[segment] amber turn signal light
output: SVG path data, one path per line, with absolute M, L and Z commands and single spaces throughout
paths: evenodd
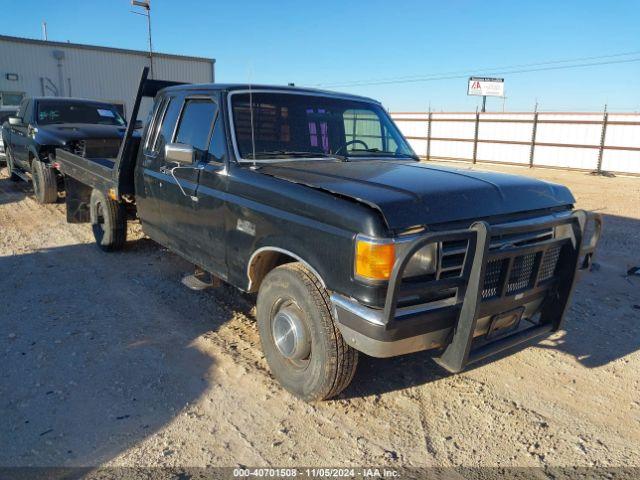
M 389 280 L 395 259 L 395 245 L 392 243 L 381 243 L 362 238 L 356 238 L 355 274 L 360 277 L 370 280 Z

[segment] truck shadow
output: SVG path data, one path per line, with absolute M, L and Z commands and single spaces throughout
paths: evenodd
M 133 251 L 109 255 L 101 253 L 94 245 L 76 245 L 43 250 L 27 254 L 0 257 L 0 290 L 3 294 L 3 306 L 0 310 L 0 396 L 2 400 L 0 415 L 0 466 L 49 466 L 98 465 L 110 460 L 169 424 L 212 386 L 214 358 L 193 341 L 212 328 L 210 312 L 199 312 L 193 293 L 177 285 L 176 277 L 185 266 L 178 257 L 163 255 L 159 248 L 152 249 L 144 242 L 130 245 Z M 171 456 L 171 447 L 167 447 L 166 456 Z
M 11 181 L 6 174 L 7 172 L 6 168 L 0 171 L 0 205 L 2 205 L 19 202 L 25 198 L 28 192 L 26 183 L 21 181 L 17 182 Z
M 640 258 L 637 253 L 640 249 L 640 220 L 627 217 L 604 215 L 604 230 L 596 258 L 596 269 L 581 276 L 562 330 L 546 340 L 518 347 L 468 367 L 466 371 L 479 368 L 524 349 L 545 349 L 568 355 L 582 366 L 588 368 L 599 368 L 640 350 L 640 276 L 626 276 L 627 269 L 635 265 L 640 265 Z M 346 398 L 374 395 L 429 383 L 451 375 L 432 361 L 430 352 L 421 352 L 389 359 L 380 359 L 362 356 L 354 382 L 342 395 Z

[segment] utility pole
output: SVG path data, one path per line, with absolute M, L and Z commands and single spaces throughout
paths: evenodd
M 150 78 L 154 78 L 153 61 L 152 37 L 151 30 L 151 9 L 150 4 L 151 0 L 131 0 L 131 5 L 141 7 L 145 10 L 145 13 L 138 12 L 133 10 L 130 12 L 147 17 L 148 35 L 149 56 L 150 68 Z

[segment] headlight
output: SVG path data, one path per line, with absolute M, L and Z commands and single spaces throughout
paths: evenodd
M 355 275 L 361 279 L 378 281 L 389 280 L 396 258 L 400 257 L 411 242 L 395 242 L 391 239 L 374 239 L 359 235 L 356 237 L 355 266 Z M 436 273 L 438 260 L 438 244 L 427 244 L 412 256 L 404 271 L 403 278 L 408 278 Z
M 404 273 L 403 278 L 407 278 L 437 273 L 438 247 L 436 243 L 426 245 L 415 253 L 406 266 Z

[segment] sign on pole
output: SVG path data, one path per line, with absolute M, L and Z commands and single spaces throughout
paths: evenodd
M 468 95 L 481 96 L 491 96 L 504 97 L 504 78 L 498 78 L 476 77 L 470 77 L 468 83 Z

